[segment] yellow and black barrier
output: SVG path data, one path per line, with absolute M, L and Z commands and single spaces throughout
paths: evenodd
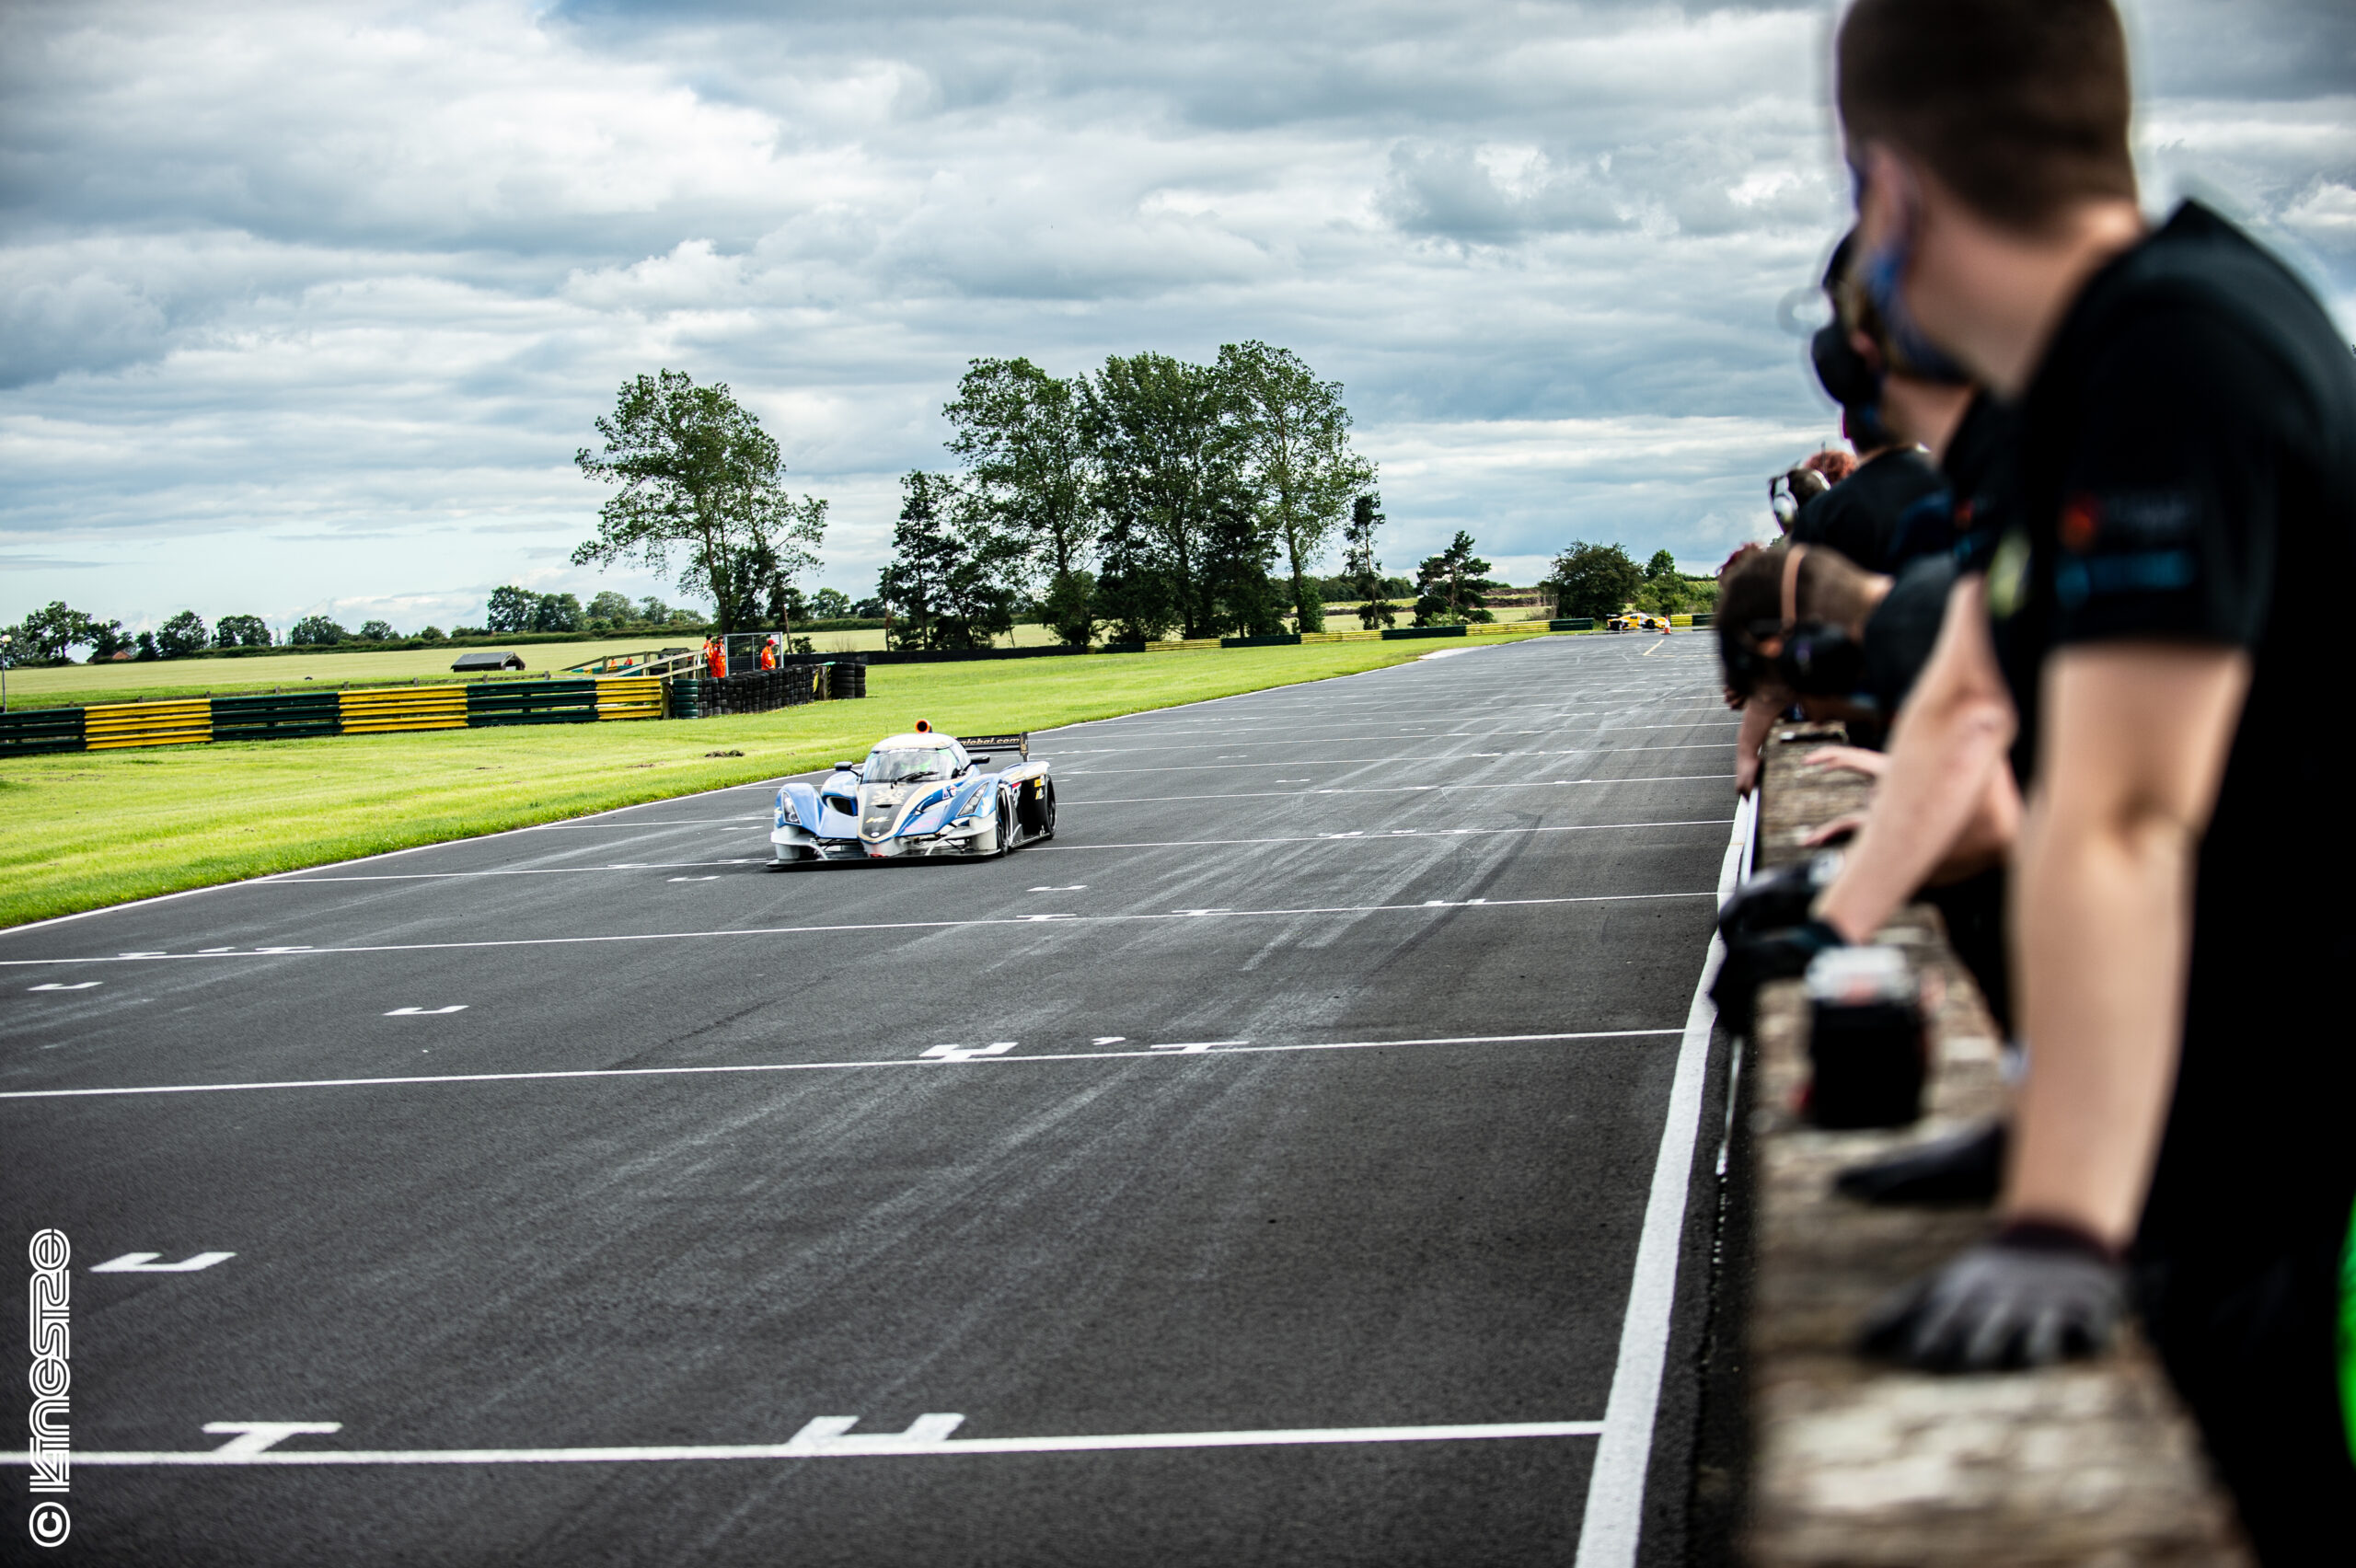
M 198 698 L 158 702 L 98 705 L 84 708 L 84 750 L 98 750 L 208 743 L 212 738 L 212 714 L 210 699 Z
M 345 734 L 373 733 L 466 728 L 468 721 L 467 687 L 453 686 L 344 691 L 337 694 L 339 732 Z

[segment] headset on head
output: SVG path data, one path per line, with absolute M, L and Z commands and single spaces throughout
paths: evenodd
M 1796 696 L 1850 697 L 1858 691 L 1865 667 L 1863 645 L 1844 627 L 1820 620 L 1801 621 L 1797 615 L 1796 590 L 1801 560 L 1810 547 L 1794 544 L 1786 548 L 1781 581 L 1781 621 L 1755 621 L 1750 628 L 1751 647 L 1728 649 L 1729 674 L 1754 691 L 1761 678 L 1769 676 Z

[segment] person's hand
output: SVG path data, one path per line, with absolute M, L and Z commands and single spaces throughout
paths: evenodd
M 1770 980 L 1802 976 L 1817 953 L 1846 944 L 1841 933 L 1822 921 L 1810 919 L 1796 927 L 1747 933 L 1731 939 L 1710 993 L 1719 1017 L 1732 1032 L 1748 1033 L 1752 1024 L 1758 986 Z
M 1749 796 L 1756 787 L 1761 765 L 1760 755 L 1754 754 L 1738 756 L 1735 775 L 1738 799 Z
M 1870 816 L 1867 811 L 1859 811 L 1836 817 L 1809 831 L 1799 842 L 1804 847 L 1817 848 L 1844 839 L 1862 830 Z
M 1731 709 L 1738 711 L 1746 705 L 1746 698 L 1730 686 L 1726 686 L 1722 689 L 1726 705 Z
M 2106 1248 L 2073 1227 L 2019 1221 L 1886 1299 L 1866 1320 L 1859 1343 L 1866 1354 L 1927 1371 L 1959 1372 L 2021 1368 L 2096 1355 L 2108 1346 L 2125 1306 L 2121 1271 Z
M 1730 942 L 1740 937 L 1798 926 L 1808 919 L 1815 896 L 1837 876 L 1843 857 L 1837 852 L 1825 852 L 1804 860 L 1750 877 L 1720 906 L 1718 928 Z
M 1853 745 L 1827 745 L 1811 750 L 1801 760 L 1801 767 L 1851 771 L 1877 779 L 1885 775 L 1889 766 L 1888 754 Z

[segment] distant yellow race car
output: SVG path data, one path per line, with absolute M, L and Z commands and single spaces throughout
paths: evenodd
M 1625 630 L 1668 632 L 1671 629 L 1667 617 L 1634 612 L 1629 612 L 1611 618 L 1607 624 L 1610 630 L 1616 631 Z

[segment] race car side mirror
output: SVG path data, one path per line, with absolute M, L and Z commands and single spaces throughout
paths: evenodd
M 837 761 L 832 765 L 836 771 L 855 772 L 859 771 L 858 765 L 850 761 Z
M 969 767 L 977 767 L 981 764 L 990 760 L 988 754 L 974 755 L 969 760 Z

